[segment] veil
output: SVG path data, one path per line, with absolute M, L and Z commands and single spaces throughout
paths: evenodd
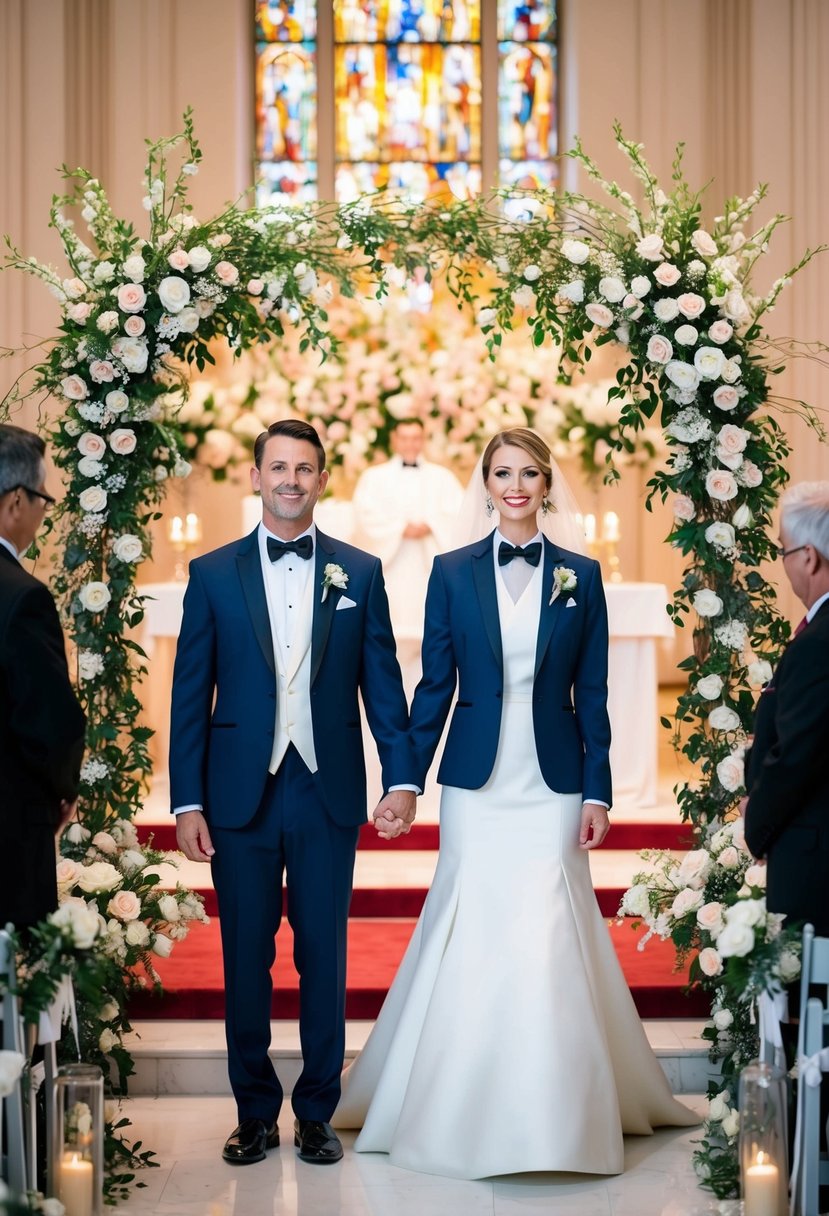
M 558 546 L 583 556 L 588 554 L 582 516 L 576 499 L 559 466 L 551 455 L 552 485 L 548 498 L 553 507 L 546 515 L 538 511 L 538 525 L 542 535 Z M 482 539 L 498 526 L 499 515 L 496 509 L 490 517 L 486 512 L 485 491 L 482 475 L 483 456 L 479 456 L 465 491 L 453 530 L 452 547 L 462 547 Z

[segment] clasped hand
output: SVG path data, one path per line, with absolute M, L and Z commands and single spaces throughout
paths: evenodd
M 416 813 L 416 793 L 411 790 L 394 790 L 386 794 L 378 804 L 373 813 L 374 826 L 382 839 L 391 839 L 409 832 Z

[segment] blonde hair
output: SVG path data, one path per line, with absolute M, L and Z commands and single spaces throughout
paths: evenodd
M 482 475 L 485 484 L 487 482 L 495 454 L 501 447 L 510 446 L 519 448 L 528 454 L 544 475 L 548 494 L 552 485 L 551 453 L 547 444 L 536 432 L 524 427 L 513 427 L 500 432 L 491 439 L 484 452 L 482 460 Z

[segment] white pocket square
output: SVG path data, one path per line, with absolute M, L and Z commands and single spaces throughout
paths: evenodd
M 346 596 L 341 596 L 337 603 L 335 611 L 356 607 L 356 602 Z
M 575 599 L 571 597 L 566 601 L 565 608 L 568 608 L 577 606 Z

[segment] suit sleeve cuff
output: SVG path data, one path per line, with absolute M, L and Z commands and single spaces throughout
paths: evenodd
M 192 811 L 203 811 L 203 807 L 199 804 L 188 804 L 173 808 L 172 812 L 174 816 L 177 816 L 184 813 Z
M 400 790 L 413 792 L 418 795 L 422 795 L 422 790 L 419 786 L 411 784 L 399 784 L 390 786 L 388 792 L 392 792 Z

